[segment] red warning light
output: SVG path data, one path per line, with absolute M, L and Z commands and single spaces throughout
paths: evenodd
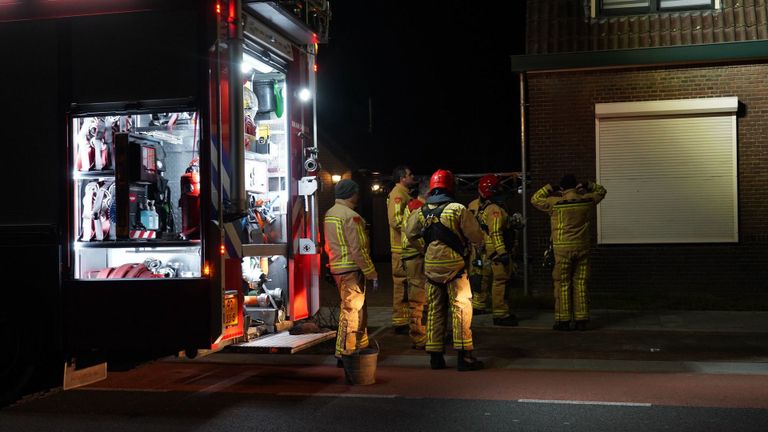
M 225 246 L 223 243 L 221 246 L 220 244 L 220 253 L 221 255 L 225 255 L 226 251 Z
M 313 72 L 317 73 L 318 71 L 318 66 L 319 65 L 315 64 L 313 66 Z
M 319 41 L 317 34 L 313 33 L 312 35 L 311 42 L 312 44 L 316 44 L 320 42 Z
M 220 15 L 221 13 L 221 5 L 218 1 L 216 4 L 216 13 Z

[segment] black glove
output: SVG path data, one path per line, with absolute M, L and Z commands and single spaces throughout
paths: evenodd
M 503 253 L 493 258 L 494 263 L 499 263 L 503 265 L 508 265 L 510 262 L 510 257 L 508 253 Z

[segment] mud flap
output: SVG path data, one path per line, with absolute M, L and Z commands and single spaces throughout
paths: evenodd
M 107 363 L 105 362 L 77 370 L 75 362 L 70 363 L 66 362 L 64 364 L 63 385 L 63 389 L 66 390 L 72 389 L 91 384 L 106 379 L 107 375 Z

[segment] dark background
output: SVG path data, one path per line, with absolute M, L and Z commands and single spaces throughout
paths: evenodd
M 396 164 L 410 164 L 416 173 L 428 174 L 439 168 L 446 168 L 458 173 L 502 172 L 520 170 L 518 75 L 511 73 L 509 55 L 525 53 L 525 2 L 416 1 L 400 2 L 333 0 L 329 44 L 320 46 L 318 58 L 318 123 L 326 144 L 334 151 L 346 153 L 362 168 L 389 173 Z M 369 99 L 372 115 L 369 122 Z

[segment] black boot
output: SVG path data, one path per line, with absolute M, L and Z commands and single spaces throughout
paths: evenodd
M 553 330 L 560 331 L 569 331 L 571 330 L 570 323 L 569 321 L 556 321 L 553 327 Z
M 430 363 L 431 369 L 442 369 L 446 368 L 445 360 L 442 352 L 430 352 Z
M 338 368 L 342 368 L 344 367 L 343 360 L 340 358 L 336 358 L 336 367 Z
M 457 365 L 457 371 L 472 371 L 479 370 L 484 368 L 483 362 L 477 359 L 472 356 L 472 351 L 467 351 L 461 350 L 458 352 Z
M 492 323 L 496 326 L 517 326 L 518 322 L 516 316 L 513 314 L 506 317 L 500 318 L 494 318 Z

